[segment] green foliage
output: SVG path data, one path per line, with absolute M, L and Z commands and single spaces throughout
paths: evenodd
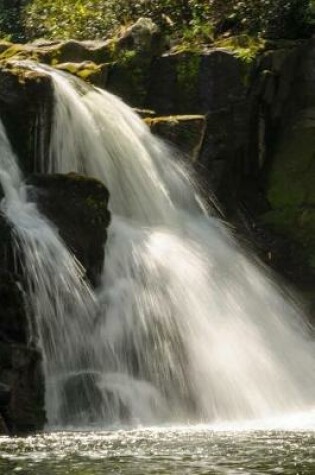
M 25 38 L 24 32 L 24 28 L 22 23 L 21 12 L 24 4 L 23 0 L 0 0 L 0 37 L 1 37 L 7 40 L 19 41 L 23 41 Z
M 243 34 L 221 39 L 216 41 L 215 45 L 224 49 L 233 51 L 236 56 L 243 60 L 243 62 L 250 64 L 254 60 L 258 53 L 264 49 L 265 45 L 265 41 L 261 38 L 255 36 L 251 36 L 246 34 Z
M 27 33 L 30 38 L 45 36 L 52 38 L 74 38 L 78 39 L 106 37 L 122 25 L 127 25 L 141 17 L 149 17 L 163 29 L 176 33 L 180 31 L 188 37 L 193 36 L 207 36 L 211 34 L 210 13 L 210 7 L 206 1 L 202 0 L 148 0 L 140 0 L 135 2 L 128 0 L 67 0 L 31 0 L 26 10 L 25 18 Z
M 314 0 L 133 0 L 0 0 L 0 32 L 6 35 L 11 35 L 13 39 L 32 39 L 40 37 L 64 39 L 94 39 L 107 37 L 122 25 L 127 25 L 141 17 L 149 17 L 173 37 L 184 41 L 201 43 L 212 41 L 214 34 L 219 35 L 227 32 L 257 34 L 272 38 L 294 38 L 305 34 L 311 10 L 310 1 L 314 7 Z

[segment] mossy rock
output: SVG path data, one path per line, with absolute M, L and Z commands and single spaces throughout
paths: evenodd
M 197 162 L 204 139 L 206 130 L 206 118 L 202 115 L 175 115 L 177 116 L 155 117 L 149 117 L 145 118 L 145 121 L 153 133 L 158 135 L 178 147 L 185 155 L 189 157 L 192 162 Z
M 263 221 L 268 224 L 277 232 L 287 235 L 300 244 L 305 253 L 308 264 L 315 272 L 315 124 L 303 122 L 298 124 L 284 136 L 276 151 L 269 174 L 267 194 L 271 210 L 262 217 Z
M 81 79 L 98 87 L 105 88 L 107 83 L 108 71 L 108 65 L 105 64 L 101 65 L 96 65 L 95 63 L 88 61 L 81 63 L 73 63 L 69 62 L 56 65 L 56 69 L 64 71 L 76 76 Z
M 17 60 L 32 60 L 36 61 L 40 59 L 35 48 L 28 44 L 24 45 L 25 44 L 13 44 L 6 48 L 2 51 L 0 55 L 0 61 Z
M 12 347 L 12 358 L 14 370 L 12 373 L 11 390 L 11 400 L 8 408 L 7 415 L 9 422 L 9 428 L 12 433 L 17 434 L 26 434 L 43 429 L 46 419 L 44 405 L 44 380 L 41 365 L 41 357 L 38 351 L 27 346 L 16 345 Z
M 97 285 L 103 269 L 104 253 L 104 247 L 107 236 L 107 230 L 110 220 L 110 214 L 108 210 L 109 193 L 103 184 L 97 180 L 72 173 L 67 175 L 34 175 L 29 177 L 28 184 L 32 186 L 29 192 L 30 199 L 36 201 L 41 212 L 56 225 L 62 238 L 86 270 L 87 277 L 93 285 Z
M 20 161 L 20 166 L 24 173 L 26 174 L 38 168 L 38 161 L 41 158 L 34 152 L 41 150 L 38 146 L 38 139 L 44 147 L 48 145 L 50 131 L 49 126 L 52 113 L 53 101 L 53 87 L 51 79 L 47 74 L 25 68 L 13 61 L 0 63 L 0 116 L 6 128 L 7 134 L 14 150 Z M 46 123 L 46 127 L 42 125 Z
M 244 83 L 242 61 L 230 52 L 213 49 L 201 51 L 187 51 L 164 55 L 158 58 L 152 63 L 147 99 L 145 107 L 156 110 L 158 115 L 192 114 L 203 114 L 229 106 L 234 102 L 240 101 L 244 97 L 246 90 Z
M 28 59 L 41 62 L 47 64 L 54 65 L 59 63 L 70 62 L 81 63 L 85 61 L 93 61 L 98 64 L 108 62 L 113 60 L 113 53 L 116 49 L 114 40 L 109 40 L 105 42 L 95 41 L 88 41 L 82 42 L 70 40 L 61 42 L 56 41 L 48 42 L 50 41 L 37 42 L 26 44 L 6 44 L 2 43 L 2 49 L 0 43 L 0 60 L 5 60 L 14 59 L 19 60 Z
M 114 94 L 119 96 L 131 106 L 136 107 L 143 107 L 146 100 L 149 78 L 150 66 L 152 58 L 146 54 L 139 54 L 135 51 L 130 50 L 122 53 L 116 61 L 110 65 L 107 84 L 107 89 Z
M 0 41 L 0 54 L 4 53 L 4 52 L 12 46 L 12 43 L 5 41 Z
M 284 137 L 282 143 L 280 144 L 273 160 L 272 168 L 269 176 L 268 193 L 268 198 L 273 209 L 289 207 L 298 207 L 310 205 L 315 205 L 315 126 L 310 128 L 306 128 L 299 126 L 293 129 L 289 134 Z

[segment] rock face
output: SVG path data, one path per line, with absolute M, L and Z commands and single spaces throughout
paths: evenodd
M 5 63 L 0 66 L 0 111 L 1 119 L 6 127 L 8 136 L 17 155 L 20 159 L 20 164 L 25 174 L 38 170 L 38 161 L 41 155 L 42 149 L 47 147 L 49 139 L 49 126 L 51 114 L 53 92 L 50 78 L 47 75 L 20 67 L 14 61 L 11 63 Z
M 149 126 L 152 132 L 162 137 L 170 143 L 176 146 L 186 156 L 194 163 L 198 160 L 202 146 L 203 146 L 206 132 L 206 117 L 202 115 L 181 115 L 179 116 L 171 116 L 150 118 L 150 117 L 145 118 L 145 121 Z
M 41 428 L 44 424 L 45 418 L 43 407 L 43 383 L 40 364 L 41 357 L 38 351 L 29 341 L 29 331 L 25 308 L 25 303 L 23 287 L 23 277 L 21 271 L 15 260 L 12 245 L 11 229 L 4 218 L 0 215 L 0 232 L 2 237 L 0 247 L 0 299 L 1 303 L 0 310 L 0 433 L 15 433 L 31 431 Z
M 291 84 L 291 96 L 286 105 L 282 107 L 281 126 L 278 135 L 278 139 L 273 145 L 271 154 L 272 159 L 267 161 L 266 172 L 266 195 L 271 208 L 262 216 L 262 220 L 273 230 L 291 240 L 299 245 L 298 252 L 304 256 L 309 272 L 300 276 L 300 280 L 309 280 L 310 288 L 314 283 L 309 274 L 315 274 L 315 89 L 314 85 L 315 75 L 314 61 L 315 57 L 315 41 L 311 40 L 305 48 L 299 62 L 299 66 Z M 283 55 L 282 59 L 282 67 L 288 75 L 290 71 L 288 63 L 289 58 Z M 285 83 L 283 76 L 283 89 Z
M 33 175 L 27 180 L 32 187 L 29 192 L 30 197 L 36 201 L 40 210 L 49 220 L 55 224 L 62 238 L 68 247 L 83 265 L 86 270 L 88 280 L 96 286 L 102 271 L 104 259 L 104 246 L 107 236 L 107 229 L 110 219 L 108 208 L 108 201 L 109 195 L 107 189 L 97 180 L 80 176 L 72 173 L 68 175 Z

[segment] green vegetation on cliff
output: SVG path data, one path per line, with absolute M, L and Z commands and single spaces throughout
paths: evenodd
M 277 38 L 281 37 L 292 38 L 305 34 L 311 13 L 310 0 L 228 0 L 140 0 L 135 1 L 125 0 L 69 0 L 65 2 L 61 0 L 0 0 L 0 31 L 3 36 L 8 36 L 15 40 L 28 40 L 41 37 L 64 39 L 72 38 L 79 39 L 88 39 L 103 38 L 113 33 L 119 27 L 130 24 L 143 15 L 150 18 L 170 33 L 173 38 L 202 41 L 210 41 L 214 37 L 228 32 L 258 34 L 268 37 Z
M 268 187 L 268 198 L 272 208 L 264 217 L 264 221 L 272 226 L 274 230 L 281 234 L 291 237 L 303 247 L 310 266 L 315 269 L 315 190 L 314 186 L 315 168 L 314 154 L 315 146 L 315 140 L 314 127 L 306 123 L 297 125 L 289 135 L 285 135 L 275 155 L 270 173 Z

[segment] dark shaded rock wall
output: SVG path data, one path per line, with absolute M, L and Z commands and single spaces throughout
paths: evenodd
M 15 152 L 20 160 L 20 165 L 24 173 L 31 173 L 40 169 L 38 161 L 40 160 L 49 142 L 50 130 L 50 120 L 52 112 L 52 99 L 53 91 L 50 78 L 44 74 L 30 70 L 22 69 L 13 60 L 12 63 L 6 63 L 2 65 L 0 76 L 0 113 L 1 119 L 6 127 L 7 133 Z
M 110 219 L 108 208 L 109 193 L 102 183 L 94 179 L 80 176 L 72 173 L 67 175 L 31 175 L 27 182 L 33 187 L 29 190 L 30 198 L 38 202 L 38 208 L 57 228 L 61 237 L 86 270 L 88 279 L 95 287 L 98 283 L 102 271 L 104 259 L 104 247 L 107 236 L 107 229 Z
M 26 314 L 22 269 L 18 264 L 18 255 L 13 251 L 12 238 L 12 230 L 2 215 L 0 215 L 0 232 L 1 236 L 0 253 L 0 368 L 0 411 L 2 432 L 16 433 L 27 432 L 39 429 L 43 426 L 45 419 L 43 407 L 44 390 L 41 369 L 41 358 L 40 354 L 30 339 L 28 320 Z M 8 389 L 8 398 L 4 401 L 1 396 L 4 392 L 3 385 Z

